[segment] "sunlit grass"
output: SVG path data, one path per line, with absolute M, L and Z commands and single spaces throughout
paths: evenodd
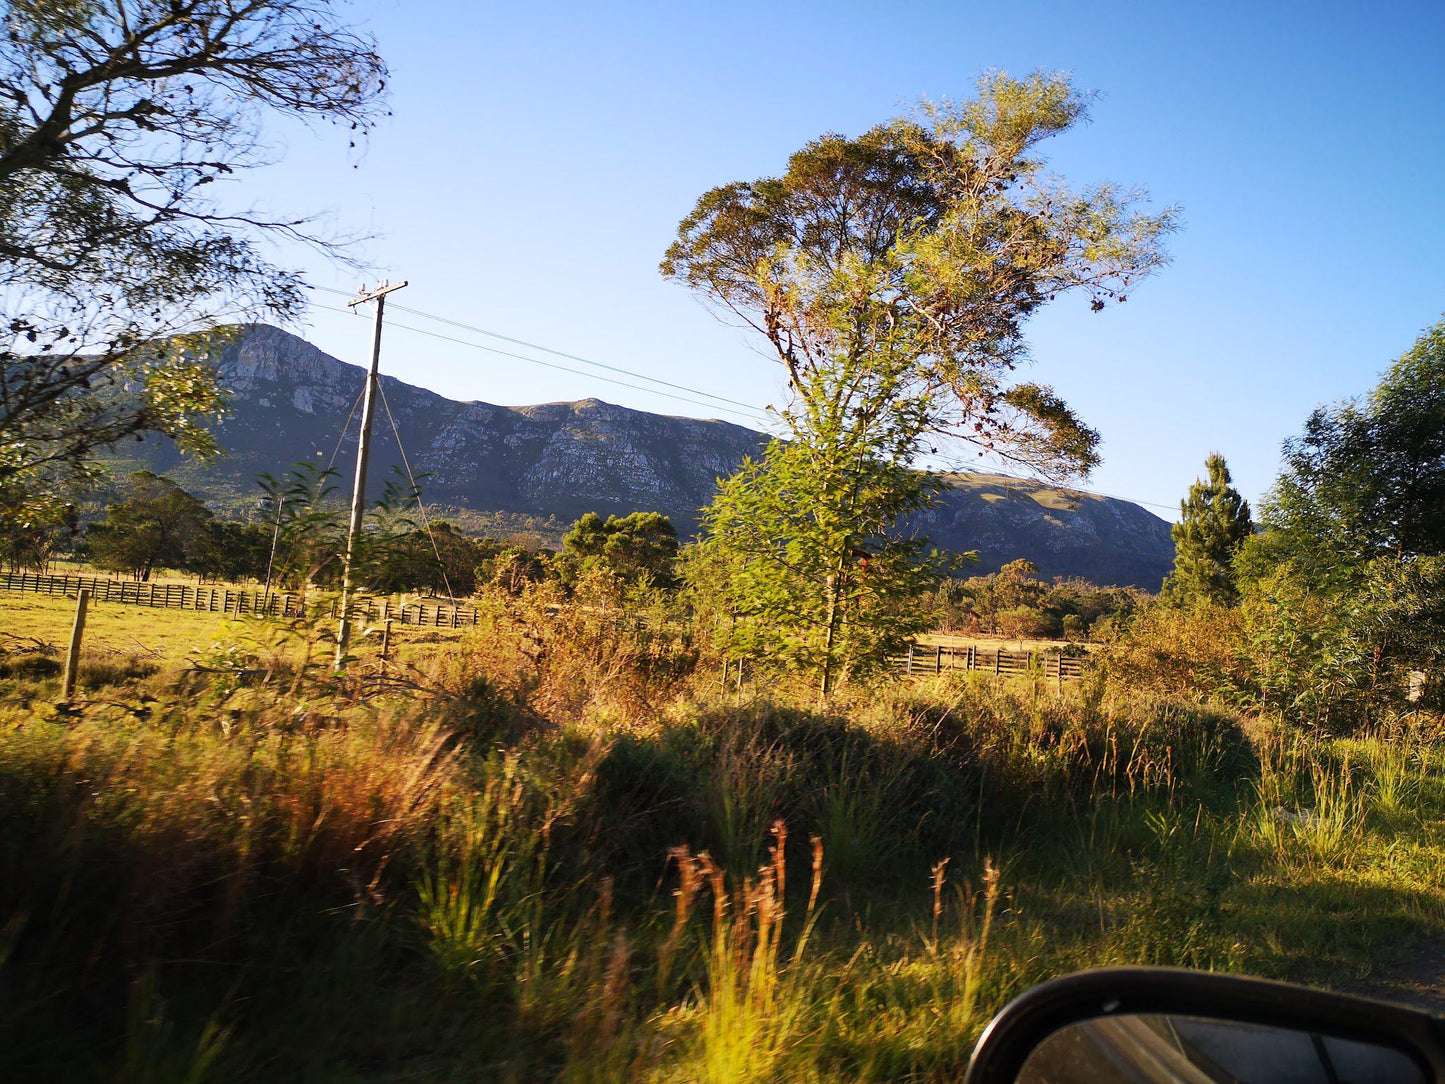
M 561 635 L 489 610 L 489 627 L 452 645 L 422 643 L 407 681 L 381 685 L 291 667 L 243 681 L 190 655 L 126 677 L 66 723 L 16 696 L 0 704 L 0 1076 L 91 1074 L 116 1079 L 461 1079 L 609 1081 L 940 1081 L 960 1079 L 970 1046 L 994 1010 L 1030 984 L 1071 968 L 1127 962 L 1209 967 L 1327 983 L 1352 983 L 1445 933 L 1445 763 L 1427 728 L 1344 739 L 1291 734 L 1217 710 L 1114 688 L 1053 690 L 968 678 L 859 690 L 821 712 L 809 701 L 733 694 L 680 674 L 674 659 L 582 614 Z M 206 652 L 282 650 L 259 637 L 208 641 Z

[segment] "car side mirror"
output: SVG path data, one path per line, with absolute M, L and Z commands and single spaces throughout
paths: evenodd
M 1423 1012 L 1372 1000 L 1254 979 L 1164 968 L 1118 968 L 1083 972 L 1048 982 L 1030 990 L 1001 1010 L 980 1038 L 969 1067 L 966 1084 L 1341 1084 L 1434 1084 L 1445 1079 L 1445 1021 Z

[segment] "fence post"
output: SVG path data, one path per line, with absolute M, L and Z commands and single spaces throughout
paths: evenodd
M 935 674 L 941 674 L 942 669 L 943 645 L 939 644 L 936 648 L 935 669 Z
M 995 651 L 994 668 L 995 677 L 1001 673 L 1001 661 L 1002 649 L 997 647 Z
M 68 711 L 73 695 L 78 672 L 78 658 L 82 640 L 90 595 L 89 591 L 83 589 L 78 592 L 76 609 L 62 682 L 61 700 L 56 706 L 63 711 Z
M 913 672 L 914 652 L 914 645 L 910 642 L 908 649 L 905 674 L 910 676 Z

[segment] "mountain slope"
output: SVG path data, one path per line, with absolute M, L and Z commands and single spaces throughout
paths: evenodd
M 727 422 L 656 415 L 592 400 L 518 407 L 454 401 L 383 374 L 382 389 L 414 471 L 431 475 L 422 483 L 429 504 L 548 517 L 567 523 L 589 510 L 607 514 L 653 509 L 671 516 L 684 536 L 695 530 L 698 509 L 710 500 L 716 480 L 766 443 L 765 435 Z M 259 494 L 253 478 L 262 471 L 278 475 L 296 460 L 334 464 L 348 488 L 355 461 L 356 423 L 346 423 L 364 383 L 364 372 L 279 329 L 255 324 L 226 350 L 220 362 L 221 383 L 233 393 L 232 413 L 216 430 L 227 455 L 209 466 L 182 460 L 168 441 L 152 440 L 126 448 L 126 460 L 172 476 L 192 491 L 220 505 L 248 504 Z M 1020 556 L 1034 561 L 1045 575 L 1080 575 L 1101 583 L 1137 584 L 1155 590 L 1173 562 L 1168 523 L 1130 503 L 987 474 L 953 475 L 954 488 L 914 525 L 942 549 L 979 550 L 981 573 Z M 387 411 L 378 403 L 371 465 L 372 491 L 377 493 L 387 472 L 402 463 Z

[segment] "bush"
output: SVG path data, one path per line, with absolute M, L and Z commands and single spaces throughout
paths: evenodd
M 1249 699 L 1252 669 L 1243 647 L 1243 628 L 1240 612 L 1222 606 L 1203 604 L 1187 609 L 1156 603 L 1136 611 L 1125 629 L 1104 638 L 1104 648 L 1096 654 L 1101 672 L 1114 687 L 1205 702 L 1236 705 Z

